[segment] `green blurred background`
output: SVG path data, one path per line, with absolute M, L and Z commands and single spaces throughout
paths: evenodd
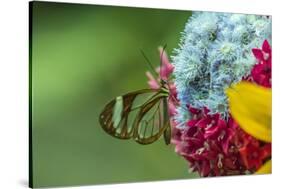
M 166 10 L 120 7 L 72 4 L 37 2 L 33 2 L 32 13 L 31 61 L 32 65 L 32 87 L 31 91 L 32 99 L 32 134 L 33 187 L 46 186 L 81 185 L 161 180 L 190 178 L 198 176 L 189 173 L 186 161 L 175 153 L 172 145 L 166 146 L 162 140 L 147 146 L 140 145 L 130 140 L 119 140 L 108 135 L 102 130 L 98 122 L 98 115 L 106 103 L 117 95 L 143 88 L 147 88 L 147 79 L 144 72 L 149 69 L 139 49 L 144 50 L 151 61 L 155 66 L 159 66 L 159 55 L 156 47 L 167 43 L 167 50 L 170 55 L 179 42 L 180 32 L 184 30 L 184 25 L 191 13 L 186 11 Z

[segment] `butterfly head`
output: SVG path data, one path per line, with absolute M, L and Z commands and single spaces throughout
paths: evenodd
M 160 82 L 161 87 L 163 88 L 167 88 L 168 83 L 169 82 L 163 79 L 161 79 Z

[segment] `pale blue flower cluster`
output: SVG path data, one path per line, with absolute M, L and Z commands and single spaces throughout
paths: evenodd
M 179 45 L 179 48 L 175 49 L 174 56 L 172 56 L 172 62 L 175 68 L 174 73 L 176 87 L 181 106 L 178 109 L 178 122 L 184 122 L 188 118 L 187 103 L 196 108 L 207 107 L 211 113 L 219 113 L 226 118 L 228 114 L 228 105 L 226 96 L 224 92 L 225 88 L 236 82 L 240 81 L 242 77 L 248 75 L 251 69 L 256 62 L 251 51 L 252 48 L 260 48 L 266 38 L 271 44 L 271 17 L 254 15 L 218 13 L 210 12 L 193 12 L 186 25 Z

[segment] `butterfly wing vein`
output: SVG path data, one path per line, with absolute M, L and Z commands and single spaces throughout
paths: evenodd
M 112 136 L 121 139 L 128 139 L 133 138 L 137 142 L 141 144 L 149 144 L 159 139 L 164 132 L 166 145 L 168 140 L 170 139 L 166 139 L 166 134 L 169 129 L 170 131 L 170 123 L 168 115 L 167 102 L 167 93 L 160 89 L 158 90 L 148 89 L 141 90 L 126 94 L 111 101 L 107 104 L 101 114 L 99 120 L 103 130 Z M 148 98 L 144 98 L 140 104 L 135 106 L 134 102 L 140 97 L 144 96 L 146 95 L 150 96 Z

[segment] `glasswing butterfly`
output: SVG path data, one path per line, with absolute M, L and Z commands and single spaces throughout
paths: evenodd
M 105 106 L 100 115 L 99 120 L 101 126 L 105 132 L 114 137 L 121 139 L 132 139 L 141 144 L 150 144 L 158 140 L 163 134 L 166 145 L 170 144 L 171 136 L 171 129 L 168 108 L 169 89 L 166 81 L 161 78 L 162 57 L 166 44 L 162 50 L 160 60 L 160 85 L 159 89 L 145 89 L 139 90 L 125 94 L 126 95 L 119 96 L 112 100 Z M 153 67 L 143 52 L 141 51 L 146 60 L 149 64 L 155 74 L 158 74 L 154 71 Z

